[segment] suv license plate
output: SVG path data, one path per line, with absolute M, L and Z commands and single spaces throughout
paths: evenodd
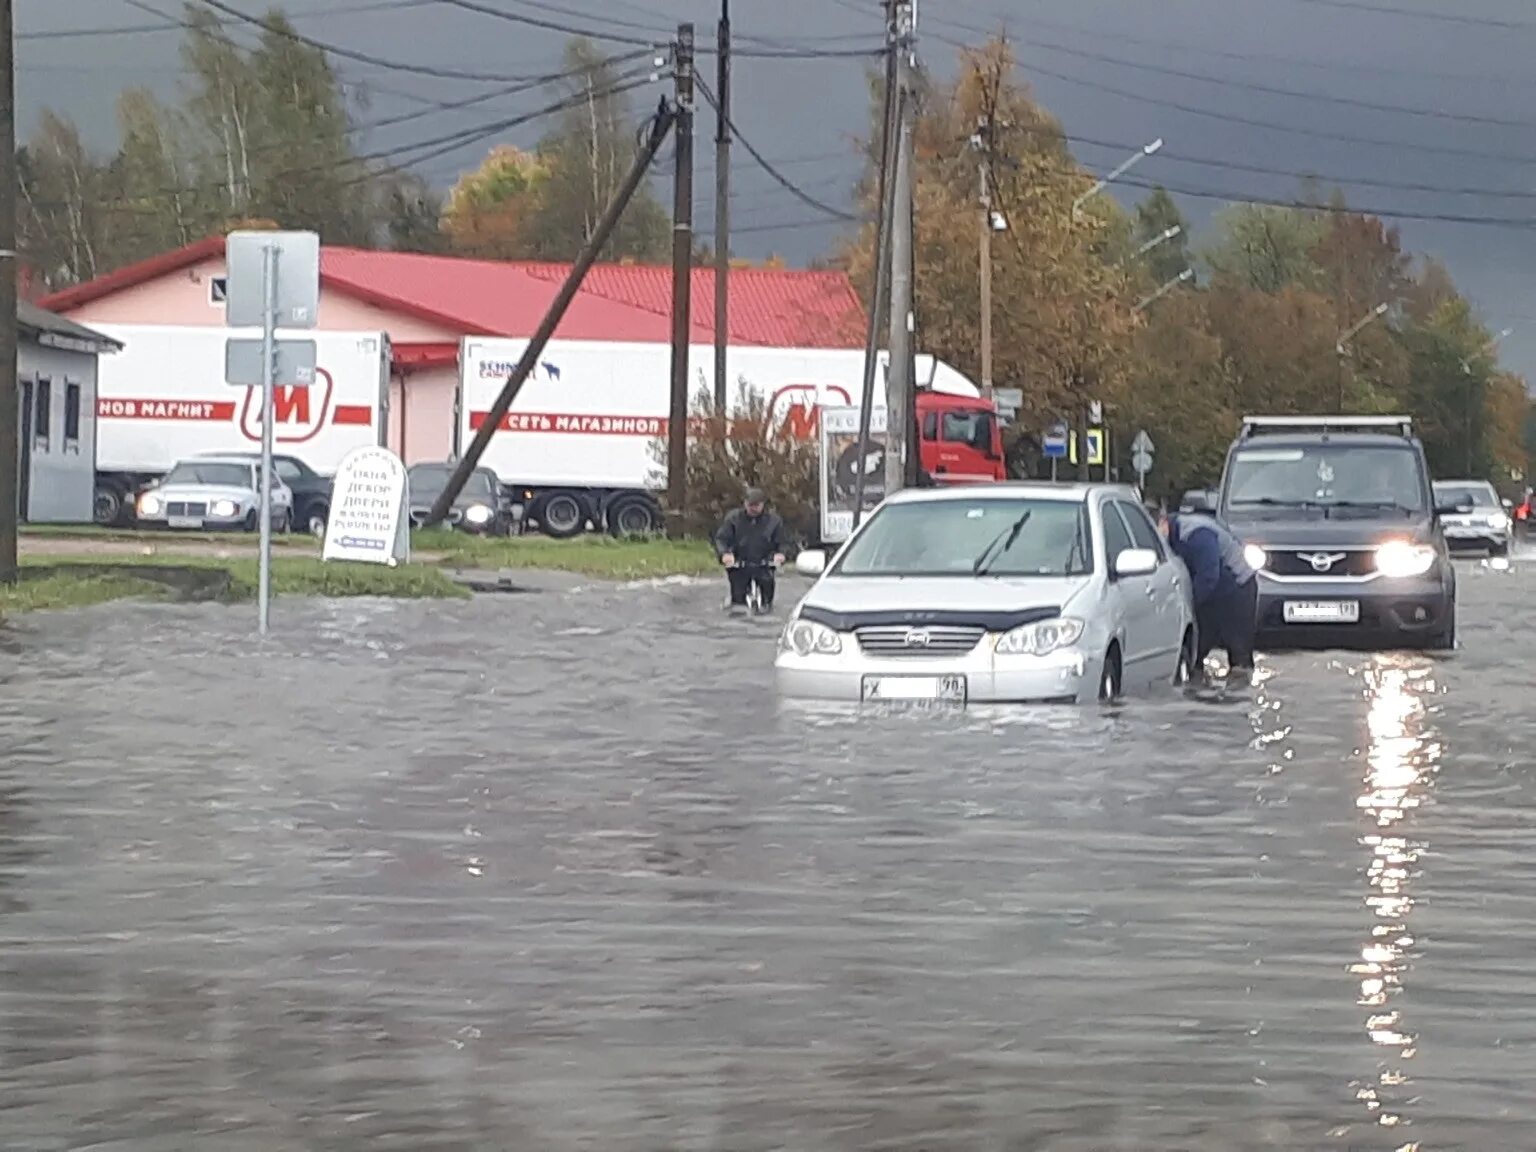
M 1360 607 L 1358 601 L 1286 601 L 1283 607 L 1284 621 L 1289 624 L 1349 624 L 1358 623 L 1360 616 Z
M 169 517 L 167 523 L 169 528 L 196 529 L 201 529 L 204 521 L 200 518 L 194 517 L 176 516 L 178 517 Z
M 915 676 L 865 676 L 862 682 L 862 697 L 867 702 L 928 701 L 950 703 L 965 703 L 967 696 L 967 682 L 964 676 L 919 677 Z

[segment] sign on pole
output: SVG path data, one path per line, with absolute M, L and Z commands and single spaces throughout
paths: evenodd
M 313 340 L 276 340 L 274 347 L 273 383 L 279 387 L 309 387 L 315 382 L 317 363 L 317 343 Z M 228 384 L 251 388 L 261 388 L 265 382 L 264 340 L 254 338 L 246 339 L 230 337 L 226 342 L 225 373 Z
M 278 385 L 280 342 L 277 337 L 278 328 L 310 329 L 317 323 L 319 294 L 319 237 L 311 232 L 238 231 L 226 237 L 226 323 L 229 327 L 262 329 L 255 372 L 237 342 L 226 350 L 226 376 L 247 373 L 262 390 L 259 590 L 258 627 L 261 634 L 268 633 L 271 595 L 271 538 L 275 392 Z M 304 350 L 291 348 L 285 352 L 285 375 L 295 375 L 302 371 Z M 313 342 L 302 342 L 309 344 L 309 380 L 314 378 Z
M 392 567 L 409 560 L 408 475 L 402 460 L 387 448 L 366 445 L 352 451 L 342 460 L 334 483 L 322 559 L 385 564 Z
M 1068 453 L 1069 430 L 1065 423 L 1056 423 L 1047 429 L 1042 440 L 1042 449 L 1044 457 L 1054 460 L 1066 457 Z
M 1103 423 L 1103 406 L 1101 401 L 1090 401 L 1088 406 L 1089 416 L 1089 423 L 1096 425 Z
M 821 441 L 820 464 L 820 522 L 822 543 L 838 543 L 848 538 L 853 528 L 853 514 L 858 470 L 864 471 L 863 512 L 867 512 L 880 504 L 885 494 L 883 465 L 886 443 L 886 408 L 875 408 L 870 411 L 869 439 L 861 448 L 858 435 L 861 409 L 854 407 L 825 407 L 820 410 Z
M 1138 476 L 1138 488 L 1144 488 L 1146 475 L 1151 471 L 1155 447 L 1153 442 L 1145 430 L 1140 430 L 1132 442 L 1131 462 Z

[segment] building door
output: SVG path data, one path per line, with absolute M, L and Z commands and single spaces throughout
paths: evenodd
M 22 379 L 20 392 L 19 449 L 18 501 L 17 518 L 23 523 L 27 522 L 30 504 L 31 463 L 34 438 L 33 434 L 34 402 L 33 381 Z

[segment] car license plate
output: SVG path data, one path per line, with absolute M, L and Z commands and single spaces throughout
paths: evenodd
M 1286 601 L 1283 607 L 1285 623 L 1304 624 L 1347 624 L 1358 623 L 1360 616 L 1360 607 L 1358 601 Z
M 172 528 L 201 528 L 203 523 L 200 518 L 192 517 L 168 517 L 168 526 Z
M 862 695 L 866 702 L 930 701 L 949 703 L 964 703 L 967 696 L 967 682 L 964 676 L 921 677 L 917 676 L 865 676 L 862 683 Z

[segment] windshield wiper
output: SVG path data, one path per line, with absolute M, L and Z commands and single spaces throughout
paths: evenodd
M 1395 501 L 1371 501 L 1335 500 L 1321 506 L 1328 510 L 1338 509 L 1353 510 L 1393 510 L 1408 515 L 1416 515 L 1418 510 Z
M 1005 529 L 994 538 L 977 558 L 973 565 L 973 575 L 979 576 L 986 574 L 992 561 L 1001 557 L 1014 545 L 1021 531 L 1032 515 L 1032 510 L 1026 510 L 1009 528 Z
M 1313 500 L 1286 500 L 1264 497 L 1266 498 L 1234 500 L 1229 502 L 1229 507 L 1260 507 L 1320 509 L 1325 506 Z

